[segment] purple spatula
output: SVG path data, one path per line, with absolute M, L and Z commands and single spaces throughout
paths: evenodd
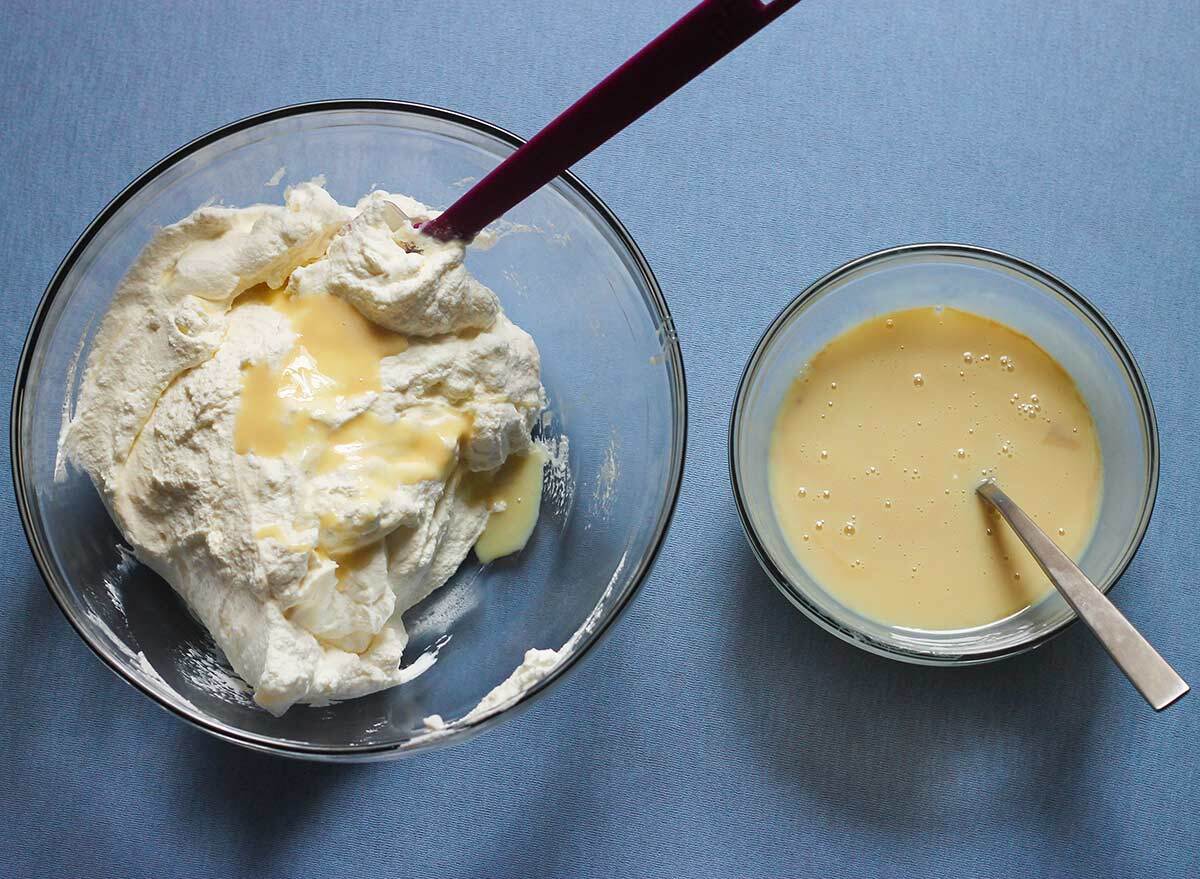
M 421 232 L 441 240 L 471 240 L 480 230 L 615 135 L 799 2 L 795 0 L 705 0 L 630 58 L 534 136 L 436 218 L 422 225 Z

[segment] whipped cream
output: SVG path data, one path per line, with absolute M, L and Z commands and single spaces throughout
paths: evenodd
M 137 557 L 170 583 L 207 627 L 259 704 L 278 715 L 297 702 L 318 704 L 362 695 L 409 680 L 432 664 L 432 654 L 401 667 L 407 637 L 401 615 L 447 581 L 480 536 L 493 508 L 488 481 L 509 457 L 531 451 L 530 431 L 545 403 L 534 340 L 505 317 L 495 294 L 465 271 L 463 244 L 423 238 L 388 202 L 419 221 L 435 214 L 408 197 L 374 191 L 353 208 L 340 205 L 314 181 L 289 188 L 283 206 L 205 207 L 154 236 L 120 286 L 90 352 L 74 418 L 63 436 L 64 453 L 89 474 Z

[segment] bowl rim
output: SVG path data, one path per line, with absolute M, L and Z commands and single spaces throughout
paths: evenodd
M 1008 268 L 1036 281 L 1075 308 L 1106 338 L 1128 376 L 1140 408 L 1147 441 L 1147 487 L 1138 526 L 1107 583 L 1101 586 L 1107 594 L 1127 571 L 1147 532 L 1157 498 L 1160 464 L 1160 448 L 1156 414 L 1145 378 L 1124 339 L 1096 306 L 1064 280 L 1026 260 L 992 248 L 951 242 L 924 242 L 883 248 L 851 260 L 819 277 L 785 305 L 760 336 L 744 368 L 733 399 L 727 438 L 729 477 L 741 525 L 757 561 L 780 592 L 808 618 L 833 635 L 868 652 L 912 664 L 952 667 L 977 665 L 1025 653 L 1040 646 L 1062 633 L 1078 619 L 1073 609 L 1060 623 L 1041 634 L 1007 647 L 956 654 L 941 654 L 907 649 L 883 642 L 820 610 L 774 563 L 757 533 L 749 513 L 738 462 L 739 432 L 746 396 L 762 359 L 778 332 L 815 297 L 832 284 L 858 270 L 902 256 L 956 256 L 972 258 Z
M 474 719 L 454 721 L 447 730 L 383 744 L 311 745 L 248 732 L 208 718 L 202 712 L 169 703 L 139 681 L 89 633 L 69 608 L 63 587 L 53 575 L 47 551 L 37 536 L 32 508 L 26 495 L 20 427 L 29 368 L 50 306 L 70 271 L 98 233 L 128 201 L 165 171 L 196 152 L 233 134 L 290 117 L 334 111 L 380 111 L 422 116 L 463 126 L 517 148 L 526 141 L 508 130 L 474 116 L 428 104 L 390 99 L 336 99 L 291 104 L 247 116 L 213 129 L 168 153 L 124 187 L 88 224 L 57 267 L 36 308 L 25 337 L 15 374 L 10 412 L 10 457 L 15 499 L 27 541 L 45 585 L 64 616 L 83 641 L 114 673 L 172 714 L 218 738 L 259 751 L 301 758 L 333 760 L 383 759 L 463 742 L 531 704 L 599 643 L 645 581 L 661 551 L 680 497 L 686 454 L 688 420 L 686 375 L 675 323 L 659 283 L 639 246 L 611 209 L 569 169 L 558 176 L 597 213 L 627 251 L 657 313 L 670 382 L 679 391 L 673 411 L 673 441 L 666 501 L 660 508 L 649 549 L 638 562 L 625 591 L 613 597 L 611 609 L 583 636 L 577 648 L 547 675 L 523 691 L 517 699 Z

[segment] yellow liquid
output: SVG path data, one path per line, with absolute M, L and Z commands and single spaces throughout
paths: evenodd
M 543 471 L 547 455 L 540 446 L 536 446 L 526 455 L 511 457 L 498 471 L 490 490 L 492 505 L 503 504 L 503 509 L 490 514 L 486 528 L 474 547 L 478 559 L 484 563 L 519 551 L 526 545 L 538 518 L 543 484 Z
M 235 450 L 240 454 L 254 453 L 266 457 L 292 456 L 309 461 L 318 475 L 339 468 L 355 473 L 367 493 L 379 497 L 391 486 L 445 478 L 457 460 L 458 441 L 470 431 L 470 417 L 447 406 L 433 405 L 410 408 L 389 421 L 367 411 L 334 428 L 315 416 L 325 411 L 333 413 L 344 399 L 380 389 L 380 360 L 408 349 L 407 338 L 381 328 L 364 318 L 352 305 L 327 294 L 298 297 L 261 286 L 240 297 L 237 305 L 263 304 L 286 315 L 297 339 L 279 368 L 265 362 L 250 364 L 243 370 L 241 399 L 234 435 Z
M 404 410 L 394 420 L 385 421 L 368 412 L 357 417 L 329 434 L 326 446 L 317 462 L 316 473 L 326 473 L 338 469 L 366 475 L 369 484 L 383 486 L 446 479 L 457 460 L 456 450 L 460 438 L 468 432 L 470 422 L 467 416 L 449 407 L 430 405 Z
M 983 477 L 992 476 L 1067 553 L 1077 558 L 1088 545 L 1100 503 L 1103 464 L 1092 418 L 1072 379 L 1052 357 L 1026 336 L 986 318 L 953 309 L 920 308 L 874 318 L 834 339 L 813 358 L 790 388 L 776 416 L 769 452 L 770 493 L 778 522 L 796 558 L 825 590 L 853 610 L 888 624 L 938 630 L 973 627 L 1007 617 L 1040 600 L 1052 589 L 1047 579 L 1010 530 L 973 492 Z
M 458 461 L 459 443 L 472 432 L 471 415 L 444 404 L 413 406 L 386 420 L 367 410 L 332 428 L 320 415 L 337 412 L 348 398 L 380 390 L 380 360 L 407 350 L 407 339 L 367 321 L 353 306 L 327 293 L 298 297 L 260 285 L 240 297 L 236 306 L 265 305 L 286 316 L 297 340 L 278 367 L 262 361 L 243 368 L 240 405 L 233 433 L 236 453 L 299 459 L 315 475 L 337 471 L 351 474 L 361 495 L 380 501 L 394 486 L 447 478 Z M 481 473 L 475 480 L 485 500 L 504 509 L 491 514 L 485 531 L 475 546 L 478 557 L 485 562 L 519 551 L 528 540 L 538 516 L 545 454 L 539 447 L 527 455 L 511 459 L 494 475 Z M 361 546 L 351 553 L 339 546 L 339 578 L 369 560 Z M 282 539 L 283 529 L 274 524 L 259 530 L 258 537 Z M 322 523 L 332 529 L 333 519 Z
M 301 297 L 261 285 L 240 296 L 236 305 L 266 305 L 287 317 L 297 340 L 279 369 L 265 362 L 248 365 L 244 370 L 242 400 L 235 428 L 235 449 L 240 455 L 252 452 L 267 457 L 278 457 L 299 445 L 308 445 L 324 435 L 320 424 L 285 403 L 289 399 L 303 403 L 309 411 L 333 410 L 339 399 L 380 389 L 380 360 L 408 349 L 408 340 L 403 336 L 378 327 L 340 298 L 325 294 Z

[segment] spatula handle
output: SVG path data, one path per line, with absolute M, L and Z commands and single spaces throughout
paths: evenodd
M 704 0 L 580 98 L 461 197 L 439 217 L 425 224 L 420 231 L 442 240 L 471 240 L 480 230 L 616 134 L 799 2 L 799 0 Z

